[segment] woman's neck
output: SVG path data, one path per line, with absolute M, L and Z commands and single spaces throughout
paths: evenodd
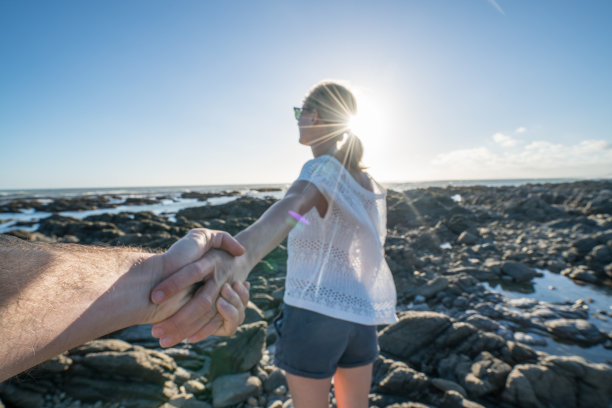
M 326 142 L 318 144 L 311 145 L 311 148 L 313 155 L 315 158 L 326 154 L 331 155 L 335 154 L 338 150 L 337 146 L 337 142 L 333 141 L 329 141 L 331 142 Z

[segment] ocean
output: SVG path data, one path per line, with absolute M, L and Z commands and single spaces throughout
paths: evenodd
M 82 188 L 48 189 L 10 189 L 0 190 L 0 207 L 14 200 L 36 200 L 43 204 L 59 198 L 90 197 L 101 196 L 110 197 L 110 202 L 118 205 L 114 208 L 108 208 L 80 211 L 62 211 L 60 215 L 81 219 L 94 214 L 149 211 L 157 215 L 165 215 L 171 222 L 176 213 L 182 209 L 196 206 L 222 204 L 233 200 L 242 195 L 258 197 L 270 196 L 280 200 L 290 184 L 243 184 L 239 185 L 164 186 L 128 187 Z M 496 187 L 501 186 L 516 186 L 526 184 L 560 183 L 577 181 L 580 179 L 556 179 L 506 179 L 484 180 L 448 180 L 381 183 L 385 188 L 400 191 L 431 187 L 458 186 L 471 186 L 476 185 Z M 18 212 L 0 212 L 0 234 L 16 229 L 35 231 L 38 227 L 37 221 L 53 214 L 49 212 L 36 211 L 32 209 L 25 209 Z M 239 195 L 213 197 L 204 202 L 191 198 L 182 197 L 183 193 L 195 192 L 204 193 L 220 193 L 237 191 Z M 155 204 L 136 205 L 120 205 L 129 198 L 154 198 L 158 200 Z

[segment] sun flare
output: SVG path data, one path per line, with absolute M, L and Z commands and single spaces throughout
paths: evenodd
M 371 162 L 381 151 L 387 139 L 386 135 L 388 126 L 379 103 L 370 95 L 360 92 L 356 92 L 356 96 L 358 105 L 358 111 L 357 115 L 352 116 L 348 125 L 352 132 L 359 137 L 364 146 L 364 154 L 366 161 Z

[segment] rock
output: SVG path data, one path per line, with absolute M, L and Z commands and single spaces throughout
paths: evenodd
M 514 336 L 515 341 L 530 345 L 539 346 L 543 346 L 547 345 L 547 341 L 543 338 L 539 336 L 533 334 L 529 334 L 521 332 L 515 332 L 513 338 Z
M 19 387 L 10 383 L 5 382 L 0 384 L 0 396 L 7 404 L 22 408 L 38 408 L 43 406 L 44 400 L 43 395 L 39 393 Z
M 269 375 L 267 379 L 263 383 L 264 389 L 267 393 L 271 393 L 275 390 L 282 386 L 287 388 L 287 383 L 286 378 L 282 370 L 276 367 Z
M 452 274 L 459 274 L 464 273 L 468 274 L 472 276 L 480 281 L 487 281 L 499 279 L 499 275 L 501 274 L 501 269 L 497 268 L 486 269 L 473 267 L 458 267 L 449 269 L 447 273 Z
M 503 400 L 513 405 L 527 408 L 534 407 L 579 407 L 608 408 L 612 397 L 612 368 L 603 364 L 591 364 L 578 357 L 565 357 L 549 356 L 540 361 L 540 365 L 528 364 L 520 364 L 515 366 L 507 377 L 505 389 L 502 395 Z
M 508 341 L 505 348 L 502 350 L 502 354 L 505 361 L 509 361 L 515 364 L 536 361 L 537 357 L 537 353 L 531 348 L 526 345 L 512 341 Z
M 595 273 L 585 268 L 579 267 L 575 269 L 569 268 L 562 271 L 561 274 L 568 277 L 572 279 L 595 284 L 599 282 L 599 279 Z
M 417 288 L 416 293 L 422 296 L 427 299 L 435 295 L 439 292 L 447 288 L 449 284 L 449 280 L 443 276 L 439 276 L 434 279 L 421 287 Z
M 588 262 L 594 264 L 605 265 L 612 262 L 612 250 L 605 245 L 596 245 L 587 256 Z
M 602 343 L 607 340 L 607 335 L 599 330 L 594 324 L 582 319 L 555 319 L 544 322 L 547 330 L 552 334 L 560 339 L 567 340 L 577 343 L 591 345 Z
M 571 245 L 573 246 L 572 247 L 576 248 L 580 257 L 582 257 L 589 253 L 597 244 L 597 240 L 591 237 L 586 237 L 588 238 L 584 238 L 574 241 Z
M 129 343 L 150 343 L 148 344 L 158 345 L 159 343 L 158 339 L 152 337 L 151 331 L 153 325 L 149 324 L 144 325 L 138 325 L 126 328 L 118 332 L 113 334 L 113 338 L 122 340 Z
M 267 324 L 264 320 L 257 322 L 240 326 L 235 334 L 221 342 L 211 353 L 211 366 L 209 375 L 210 379 L 223 375 L 246 371 L 254 367 L 261 358 L 265 347 L 265 343 Z
M 496 358 L 488 352 L 482 352 L 471 366 L 471 372 L 463 379 L 463 385 L 468 392 L 470 396 L 479 397 L 499 391 L 503 389 L 505 381 L 512 368 L 510 365 Z
M 264 314 L 261 309 L 254 304 L 253 302 L 249 301 L 247 307 L 245 311 L 245 319 L 243 323 L 243 324 L 247 324 L 257 322 L 263 320 L 264 320 Z
M 531 309 L 536 306 L 539 302 L 537 299 L 529 298 L 519 298 L 517 299 L 512 299 L 507 302 L 509 306 L 510 306 L 523 309 Z
M 424 346 L 432 343 L 436 339 L 438 335 L 451 326 L 451 319 L 447 316 L 443 314 L 431 312 L 418 312 L 408 311 L 401 314 L 398 322 L 383 329 L 379 337 L 380 349 L 399 357 L 407 359 Z
M 212 408 L 212 406 L 207 402 L 196 399 L 193 395 L 189 394 L 177 394 L 166 402 L 158 408 Z
M 206 386 L 200 381 L 195 379 L 194 380 L 190 380 L 184 383 L 183 386 L 186 392 L 190 394 L 197 395 L 202 393 L 206 390 Z
M 502 328 L 502 325 L 487 317 L 477 314 L 469 316 L 466 320 L 466 322 L 473 325 L 478 328 L 485 331 L 496 332 Z
M 467 245 L 473 245 L 477 243 L 479 238 L 474 234 L 473 234 L 468 231 L 463 231 L 459 236 L 457 240 L 457 243 Z
M 107 373 L 106 377 L 97 376 L 95 372 L 86 372 L 88 376 L 84 376 L 82 370 L 76 370 L 73 375 L 67 378 L 63 384 L 62 389 L 68 394 L 74 398 L 84 401 L 91 402 L 100 400 L 110 402 L 118 402 L 126 400 L 141 400 L 148 401 L 147 405 L 141 404 L 141 406 L 157 406 L 178 393 L 176 386 L 169 381 L 165 384 L 141 382 L 138 377 L 122 377 L 118 373 Z M 108 375 L 114 375 L 117 377 L 116 379 L 108 378 Z
M 247 400 L 250 397 L 258 394 L 261 390 L 261 381 L 256 377 L 252 376 L 247 372 L 244 373 L 219 376 L 212 384 L 213 398 L 213 407 L 220 408 L 240 403 Z
M 410 396 L 410 398 L 418 399 L 424 394 L 429 384 L 429 380 L 427 376 L 409 367 L 408 365 L 399 362 L 393 365 L 391 371 L 382 379 L 378 385 L 374 387 L 374 391 L 382 393 L 405 396 Z
M 458 392 L 461 396 L 466 397 L 467 393 L 465 389 L 460 385 L 456 382 L 440 378 L 435 378 L 431 380 L 433 386 L 442 391 L 453 391 Z
M 139 378 L 141 380 L 156 384 L 162 384 L 169 379 L 171 379 L 171 374 L 177 367 L 173 359 L 160 352 L 145 349 L 135 345 L 133 350 L 120 352 L 111 351 L 88 354 L 81 362 L 81 363 L 97 372 L 119 373 L 123 376 Z
M 65 354 L 61 354 L 40 364 L 28 371 L 28 374 L 35 378 L 51 376 L 61 373 L 65 372 L 69 369 L 73 362 L 74 361 Z
M 475 402 L 468 400 L 462 396 L 459 392 L 452 390 L 445 392 L 440 408 L 485 408 L 484 406 Z
M 537 275 L 535 271 L 531 268 L 521 263 L 509 261 L 504 263 L 501 268 L 503 273 L 507 275 L 512 277 L 514 281 L 521 282 L 529 281 Z

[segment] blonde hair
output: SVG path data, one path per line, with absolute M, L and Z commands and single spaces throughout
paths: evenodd
M 341 147 L 334 155 L 348 170 L 363 170 L 364 166 L 361 163 L 363 155 L 363 146 L 359 138 L 353 133 L 349 127 L 349 119 L 357 113 L 357 106 L 355 97 L 348 87 L 337 82 L 333 81 L 322 81 L 311 88 L 304 98 L 303 106 L 311 109 L 315 109 L 324 126 L 329 127 L 329 133 L 328 138 L 334 138 L 339 141 L 344 137 L 345 139 Z

